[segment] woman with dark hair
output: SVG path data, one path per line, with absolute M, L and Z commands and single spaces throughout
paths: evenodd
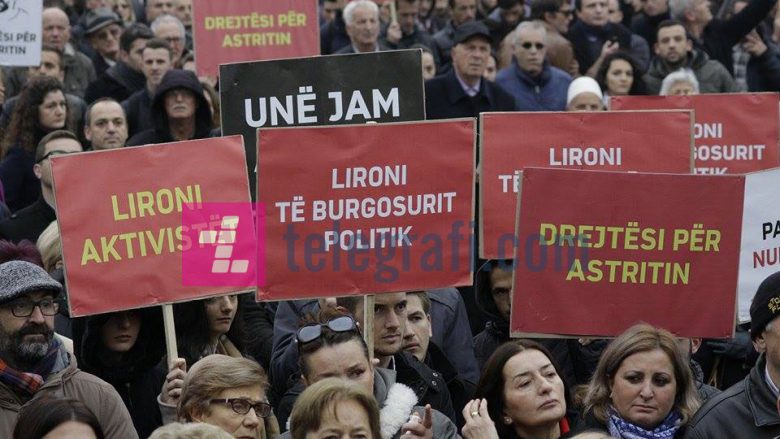
M 177 341 L 179 354 L 190 366 L 207 355 L 220 354 L 236 357 L 243 357 L 244 347 L 244 341 L 241 311 L 237 295 L 228 295 L 209 298 L 204 300 L 187 302 L 174 305 L 174 314 L 177 327 L 186 329 L 177 332 Z
M 584 402 L 585 425 L 608 431 L 612 437 L 625 439 L 658 438 L 680 438 L 684 436 L 685 426 L 699 408 L 700 401 L 689 364 L 679 347 L 676 338 L 668 331 L 645 324 L 638 324 L 628 329 L 610 343 L 603 353 L 587 391 Z
M 157 367 L 164 353 L 162 322 L 160 308 L 155 307 L 141 310 L 132 310 L 98 315 L 86 318 L 86 327 L 79 352 L 78 363 L 81 369 L 98 377 L 112 385 L 122 398 L 131 416 L 135 428 L 140 438 L 146 438 L 158 427 L 162 424 L 161 414 L 157 406 L 156 398 L 165 381 L 166 373 L 164 369 Z
M 177 345 L 180 358 L 168 363 L 168 373 L 159 398 L 161 410 L 167 411 L 176 405 L 185 373 L 188 367 L 204 357 L 214 354 L 219 354 L 240 358 L 244 356 L 244 340 L 241 311 L 237 295 L 225 295 L 202 300 L 174 304 L 174 315 L 177 328 L 187 328 L 177 331 Z M 163 411 L 163 421 L 165 424 L 167 414 Z
M 55 130 L 72 129 L 68 124 L 68 107 L 62 84 L 55 77 L 32 77 L 22 91 L 16 104 L 8 127 L 0 145 L 0 177 L 5 193 L 6 204 L 13 212 L 25 207 L 36 201 L 41 195 L 40 182 L 33 173 L 33 166 L 35 162 L 35 151 L 40 140 L 47 134 Z
M 602 89 L 606 106 L 610 96 L 633 95 L 642 95 L 646 94 L 646 89 L 641 76 L 641 71 L 636 61 L 630 54 L 619 51 L 606 56 L 597 73 L 596 79 Z
M 52 439 L 77 437 L 81 439 L 104 439 L 104 434 L 96 417 L 82 402 L 71 398 L 56 399 L 52 398 L 40 398 L 25 406 L 20 412 L 13 435 L 13 439 Z
M 544 438 L 555 439 L 567 437 L 570 431 L 570 423 L 576 416 L 566 411 L 572 408 L 567 387 L 563 380 L 560 370 L 549 351 L 541 345 L 531 340 L 516 340 L 504 344 L 497 349 L 485 364 L 476 392 L 477 399 L 470 401 L 462 410 L 467 423 L 461 431 L 465 439 L 517 439 Z

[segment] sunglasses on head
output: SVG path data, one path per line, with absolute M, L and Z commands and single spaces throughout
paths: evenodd
M 332 331 L 337 332 L 348 332 L 353 331 L 360 332 L 354 319 L 348 315 L 334 318 L 327 322 L 322 324 L 313 324 L 304 326 L 299 329 L 297 333 L 297 340 L 299 345 L 311 342 L 318 339 L 322 336 L 322 328 L 326 327 Z

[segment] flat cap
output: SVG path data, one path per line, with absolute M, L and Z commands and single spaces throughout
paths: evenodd
M 98 8 L 88 12 L 85 19 L 85 35 L 89 35 L 98 31 L 112 24 L 123 24 L 119 16 L 109 8 Z
M 454 40 L 453 39 L 455 45 L 463 43 L 471 39 L 471 38 L 479 36 L 485 38 L 490 43 L 492 43 L 492 38 L 486 25 L 479 21 L 470 21 L 460 25 L 455 29 Z
M 51 291 L 56 294 L 60 292 L 62 288 L 61 284 L 53 279 L 44 269 L 34 264 L 28 262 L 15 260 L 0 264 L 0 303 L 12 300 L 23 294 L 34 291 Z

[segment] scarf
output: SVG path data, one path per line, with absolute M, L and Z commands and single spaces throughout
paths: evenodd
M 20 393 L 32 396 L 40 389 L 51 372 L 59 355 L 61 343 L 56 337 L 53 337 L 48 350 L 44 357 L 33 367 L 31 371 L 18 371 L 12 368 L 0 358 L 0 382 L 4 383 Z
M 626 439 L 672 439 L 680 427 L 680 422 L 681 416 L 676 410 L 672 410 L 666 418 L 654 430 L 647 430 L 626 421 L 611 407 L 608 412 L 608 421 L 607 425 L 610 435 L 615 438 Z

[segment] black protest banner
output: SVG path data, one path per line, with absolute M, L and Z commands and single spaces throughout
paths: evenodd
M 251 185 L 254 189 L 256 162 L 256 133 L 258 128 L 347 124 L 359 124 L 371 121 L 380 122 L 416 121 L 425 119 L 424 96 L 420 49 L 287 59 L 220 65 L 221 122 L 223 135 L 244 135 Z

